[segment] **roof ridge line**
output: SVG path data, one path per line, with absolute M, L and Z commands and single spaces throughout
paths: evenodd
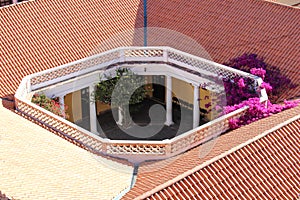
M 279 124 L 268 130 L 267 130 L 260 134 L 248 140 L 247 141 L 236 146 L 207 161 L 185 172 L 166 182 L 143 194 L 136 198 L 134 199 L 144 199 L 161 190 L 170 186 L 175 183 L 192 174 L 213 163 L 240 149 L 258 140 L 275 131 L 295 121 L 300 119 L 300 114 L 297 115 Z

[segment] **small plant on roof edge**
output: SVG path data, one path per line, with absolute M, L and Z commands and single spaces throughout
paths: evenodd
M 41 94 L 35 93 L 37 94 L 34 94 L 31 101 L 37 105 L 59 116 L 68 119 L 68 116 L 65 111 L 67 110 L 67 106 L 66 105 L 62 105 L 64 106 L 64 111 L 61 110 L 61 106 L 58 100 L 58 98 L 50 98 L 45 95 L 46 94 Z

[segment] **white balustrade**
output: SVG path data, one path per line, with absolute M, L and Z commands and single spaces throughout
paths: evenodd
M 176 155 L 205 141 L 229 129 L 228 123 L 229 119 L 241 116 L 248 108 L 243 108 L 216 119 L 199 127 L 199 89 L 198 85 L 194 87 L 194 94 L 193 129 L 172 139 L 154 142 L 152 141 L 116 141 L 102 138 L 92 133 L 97 133 L 95 104 L 91 103 L 90 108 L 91 133 L 64 119 L 34 104 L 28 99 L 31 93 L 41 88 L 62 82 L 89 73 L 107 69 L 120 63 L 135 62 L 141 63 L 154 62 L 169 64 L 178 65 L 187 71 L 206 76 L 216 77 L 222 74 L 224 78 L 242 77 L 254 79 L 254 86 L 258 88 L 262 82 L 261 78 L 252 75 L 238 70 L 234 69 L 167 47 L 121 47 L 67 64 L 27 76 L 23 79 L 15 95 L 15 99 L 16 109 L 22 113 L 57 131 L 74 142 L 93 152 L 118 157 L 129 159 L 135 156 L 143 156 L 142 160 L 155 159 L 161 159 Z M 166 123 L 170 125 L 172 122 L 172 114 L 169 113 L 172 109 L 172 91 L 168 93 L 168 88 L 172 87 L 172 80 L 167 75 L 167 105 Z M 264 90 L 261 90 L 260 97 L 262 102 L 268 100 Z M 90 95 L 93 91 L 93 87 L 90 86 Z M 63 97 L 60 97 L 60 103 L 63 104 Z

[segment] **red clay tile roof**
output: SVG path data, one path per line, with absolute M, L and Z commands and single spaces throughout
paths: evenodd
M 126 1 L 90 1 L 76 0 L 65 1 L 61 0 L 55 1 L 40 0 L 16 5 L 0 9 L 0 40 L 1 44 L 0 55 L 0 96 L 5 96 L 14 93 L 21 79 L 26 75 L 47 69 L 85 57 L 104 40 L 119 32 L 142 26 L 142 6 L 140 0 Z M 299 52 L 300 28 L 298 23 L 300 19 L 300 13 L 298 9 L 262 1 L 248 0 L 238 1 L 230 0 L 222 1 L 218 0 L 204 1 L 191 0 L 187 1 L 158 1 L 148 1 L 148 25 L 171 29 L 190 36 L 200 43 L 217 62 L 222 62 L 246 52 L 255 53 L 265 57 L 267 62 L 280 67 L 294 82 L 299 84 L 300 57 Z M 140 167 L 136 183 L 133 189 L 126 194 L 124 199 L 132 199 L 154 189 L 161 188 L 161 185 L 229 150 L 239 145 L 300 113 L 300 107 L 296 108 L 241 128 L 219 137 L 216 142 L 212 141 L 173 158 L 158 162 L 151 162 L 145 163 Z M 287 92 L 282 98 L 300 96 L 300 86 L 295 89 Z M 300 140 L 292 134 L 279 141 L 286 144 L 295 139 Z M 210 150 L 205 157 L 200 157 L 206 150 Z M 269 135 L 284 136 L 276 132 Z M 281 169 L 277 168 L 274 170 L 285 170 L 283 165 Z M 262 159 L 254 154 L 255 159 Z M 275 162 L 271 158 L 270 163 Z
M 73 0 L 59 0 L 55 1 L 39 0 L 0 8 L 0 41 L 1 45 L 0 52 L 0 96 L 5 96 L 9 94 L 14 94 L 22 78 L 27 75 L 64 64 L 87 56 L 94 49 L 111 36 L 120 32 L 135 28 L 141 18 L 137 16 L 140 4 L 140 0 L 123 1 L 107 1 L 99 0 L 95 1 Z
M 216 185 L 215 191 L 209 191 L 207 194 L 213 195 L 226 189 L 230 195 L 240 195 L 236 190 L 250 189 L 262 195 L 261 191 L 264 191 L 264 184 L 260 185 L 260 182 L 265 180 L 266 176 L 273 176 L 266 184 L 269 190 L 274 190 L 273 187 L 277 184 L 276 181 L 283 186 L 278 188 L 277 195 L 282 195 L 286 192 L 300 191 L 295 185 L 300 179 L 296 175 L 294 179 L 291 175 L 299 174 L 299 170 L 296 166 L 300 164 L 299 161 L 300 122 L 299 120 L 300 106 L 297 107 L 258 121 L 230 132 L 219 137 L 215 140 L 201 145 L 176 157 L 161 161 L 144 163 L 139 167 L 137 179 L 134 186 L 122 199 L 143 199 L 141 195 L 150 196 L 155 193 L 160 194 L 160 191 L 167 187 L 182 186 L 179 182 L 174 185 L 174 180 L 179 181 L 187 179 L 191 182 L 191 178 L 185 178 L 190 175 L 198 180 L 192 179 L 196 182 L 210 173 L 215 173 L 212 180 L 206 181 L 200 186 L 202 194 L 206 194 L 207 187 L 212 185 Z M 276 131 L 272 130 L 270 134 L 246 146 L 242 149 L 225 157 L 220 159 L 220 155 L 230 152 L 238 146 L 243 144 L 264 133 L 269 133 L 272 128 L 284 123 L 292 117 L 298 117 L 296 121 Z M 225 180 L 227 176 L 235 175 L 235 172 L 244 176 L 241 180 L 246 180 L 248 176 L 252 177 L 250 183 L 247 179 L 246 185 L 240 184 L 236 185 L 239 178 L 233 178 L 229 181 Z M 268 171 L 258 173 L 256 170 L 261 170 L 260 166 L 268 169 L 270 165 L 274 167 Z M 199 170 L 199 166 L 207 166 L 204 171 Z M 224 181 L 222 186 L 216 186 L 219 181 Z M 243 172 L 239 172 L 241 168 L 245 168 Z M 191 175 L 191 171 L 199 174 Z M 286 172 L 288 167 L 291 172 Z M 223 167 L 226 172 L 224 175 Z M 268 157 L 270 153 L 272 158 Z M 251 165 L 255 165 L 257 169 Z M 199 192 L 199 189 L 194 189 Z M 239 165 L 235 164 L 237 161 Z M 282 183 L 285 179 L 287 181 Z M 283 162 L 282 158 L 285 158 Z
M 300 119 L 295 121 L 242 148 L 203 168 L 189 175 L 167 187 L 161 189 L 146 199 L 186 199 L 190 198 L 213 199 L 222 199 L 220 198 L 233 199 L 243 198 L 250 199 L 295 199 L 300 193 L 299 144 Z
M 92 3 L 88 1 L 62 0 L 54 1 L 39 0 L 0 8 L 0 27 L 1 41 L 0 96 L 5 96 L 14 93 L 21 79 L 26 75 L 64 64 L 85 57 L 102 42 L 114 35 L 127 30 L 141 27 L 143 23 L 143 4 L 141 0 L 125 1 L 103 1 L 97 0 Z M 193 0 L 189 1 L 168 1 L 158 0 L 148 2 L 148 26 L 161 27 L 177 31 L 193 38 L 207 50 L 214 60 L 221 63 L 246 52 L 256 53 L 265 57 L 267 62 L 277 66 L 296 83 L 300 84 L 299 78 L 300 60 L 299 52 L 300 28 L 298 23 L 300 19 L 300 9 L 262 1 L 251 0 L 235 1 L 231 0 L 223 1 L 216 0 L 202 1 Z M 297 88 L 287 92 L 280 99 L 300 96 L 300 85 Z M 156 37 L 155 40 L 162 44 L 161 37 Z
M 90 200 L 95 199 L 99 200 L 112 199 L 126 188 L 130 188 L 133 170 L 133 165 L 110 157 L 93 154 L 72 144 L 70 140 L 66 141 L 51 132 L 40 124 L 35 124 L 24 118 L 2 107 L 0 99 L 0 191 L 4 193 L 8 196 L 17 199 L 61 199 L 65 200 L 70 199 L 86 199 Z
M 279 67 L 283 73 L 287 75 L 295 84 L 299 84 L 297 88 L 287 92 L 280 97 L 279 100 L 286 98 L 300 96 L 300 29 L 299 23 L 300 19 L 300 9 L 265 1 L 255 0 L 211 0 L 207 1 L 191 0 L 187 1 L 177 0 L 168 1 L 162 0 L 148 1 L 148 26 L 165 28 L 180 32 L 195 39 L 210 55 L 216 62 L 222 63 L 245 53 L 255 53 L 265 58 L 266 62 Z
M 273 2 L 279 3 L 287 5 L 292 6 L 299 4 L 300 2 L 299 0 L 273 0 Z

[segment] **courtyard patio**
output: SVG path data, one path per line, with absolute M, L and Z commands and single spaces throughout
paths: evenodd
M 187 131 L 192 129 L 193 123 L 192 119 L 193 117 L 193 111 L 189 109 L 178 106 L 180 105 L 173 104 L 173 122 L 175 123 L 170 126 L 164 125 L 165 121 L 165 115 L 157 116 L 152 123 L 150 123 L 149 110 L 154 105 L 160 105 L 164 107 L 166 106 L 159 102 L 152 99 L 147 98 L 141 103 L 130 106 L 130 114 L 132 118 L 133 122 L 139 126 L 148 126 L 149 132 L 153 132 L 160 129 L 155 135 L 147 137 L 143 137 L 142 139 L 153 140 L 159 140 L 170 139 Z M 120 129 L 113 117 L 113 110 L 109 110 L 104 112 L 97 116 L 98 122 L 98 132 L 103 136 L 110 139 L 117 140 L 140 140 L 141 138 L 134 128 L 131 129 L 130 126 L 125 132 Z M 201 126 L 206 121 L 200 121 Z M 85 124 L 88 128 L 89 123 Z M 180 116 L 184 116 L 183 118 Z

